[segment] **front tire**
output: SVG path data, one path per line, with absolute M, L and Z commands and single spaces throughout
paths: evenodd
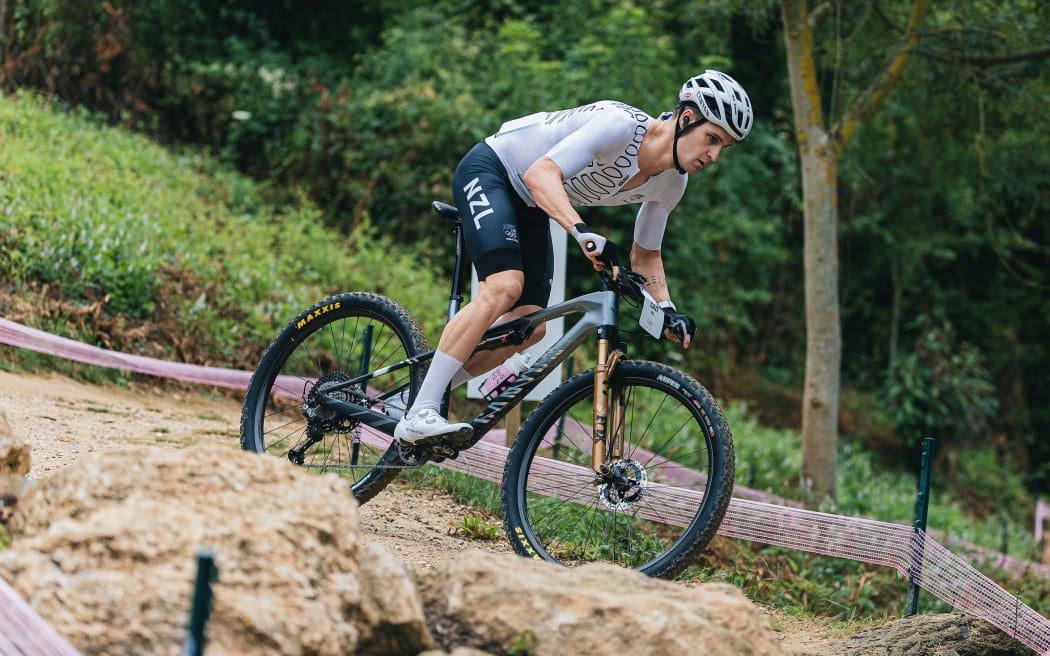
M 241 417 L 241 445 L 244 450 L 273 454 L 320 473 L 333 471 L 348 479 L 354 494 L 361 504 L 382 490 L 404 466 L 390 436 L 310 404 L 310 396 L 316 385 L 334 385 L 427 351 L 427 342 L 416 320 L 402 306 L 383 296 L 367 293 L 348 293 L 328 298 L 303 312 L 282 331 L 266 351 L 249 384 Z M 352 389 L 339 392 L 396 417 L 413 401 L 425 374 L 426 363 L 419 363 L 369 380 L 365 390 Z
M 709 392 L 688 375 L 659 363 L 626 360 L 617 365 L 611 385 L 622 393 L 624 442 L 622 457 L 606 462 L 616 474 L 615 480 L 598 476 L 591 468 L 594 371 L 582 372 L 553 391 L 529 416 L 512 446 L 503 477 L 503 501 L 507 532 L 518 554 L 574 567 L 589 562 L 606 562 L 635 569 L 652 576 L 671 576 L 681 571 L 714 537 L 731 498 L 735 467 L 732 434 L 721 410 Z

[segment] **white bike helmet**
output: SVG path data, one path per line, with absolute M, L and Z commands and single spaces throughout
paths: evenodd
M 742 86 L 729 76 L 721 72 L 709 69 L 702 74 L 689 79 L 682 87 L 679 94 L 679 100 L 683 103 L 691 103 L 699 108 L 705 119 L 723 128 L 737 141 L 743 140 L 750 132 L 753 122 L 753 113 L 749 98 Z

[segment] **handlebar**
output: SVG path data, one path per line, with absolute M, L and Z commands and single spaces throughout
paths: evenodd
M 624 265 L 619 265 L 619 274 L 616 280 L 612 278 L 611 268 L 604 268 L 599 273 L 602 283 L 602 289 L 616 292 L 619 296 L 624 297 L 640 304 L 644 301 L 642 290 L 647 279 L 641 274 L 633 271 Z
M 610 266 L 599 272 L 603 290 L 613 291 L 619 296 L 640 305 L 646 300 L 642 292 L 647 278 L 641 274 L 633 271 L 623 265 L 619 265 L 619 275 L 613 280 Z M 679 341 L 683 341 L 687 335 L 691 338 L 695 336 L 696 328 L 695 322 L 689 316 L 666 309 L 664 313 L 664 328 L 670 331 L 677 337 Z

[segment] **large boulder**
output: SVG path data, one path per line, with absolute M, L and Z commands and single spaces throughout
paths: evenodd
M 185 637 L 199 551 L 210 550 L 218 568 L 212 616 L 207 629 L 207 654 L 415 654 L 432 647 L 415 581 L 401 564 L 380 547 L 361 543 L 356 504 L 345 481 L 333 476 L 316 476 L 283 461 L 218 446 L 200 446 L 177 451 L 166 449 L 106 450 L 46 477 L 21 499 L 10 522 L 13 547 L 0 553 L 0 574 L 71 643 L 87 654 L 180 654 Z
M 704 654 L 708 656 L 774 656 L 783 654 L 765 616 L 734 587 L 724 584 L 709 584 L 688 588 L 613 566 L 596 564 L 570 569 L 511 556 L 472 551 L 456 556 L 439 572 L 430 575 L 423 585 L 424 602 L 435 639 L 447 649 L 454 645 L 467 645 L 493 653 L 524 652 L 535 656 L 577 654 L 592 656 L 632 654 Z

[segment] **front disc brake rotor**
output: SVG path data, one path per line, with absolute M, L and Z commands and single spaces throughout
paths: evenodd
M 643 499 L 647 485 L 647 475 L 643 467 L 638 463 L 632 460 L 619 460 L 611 466 L 612 473 L 611 480 L 602 484 L 599 488 L 599 497 L 602 503 L 611 510 L 625 512 L 638 503 Z

